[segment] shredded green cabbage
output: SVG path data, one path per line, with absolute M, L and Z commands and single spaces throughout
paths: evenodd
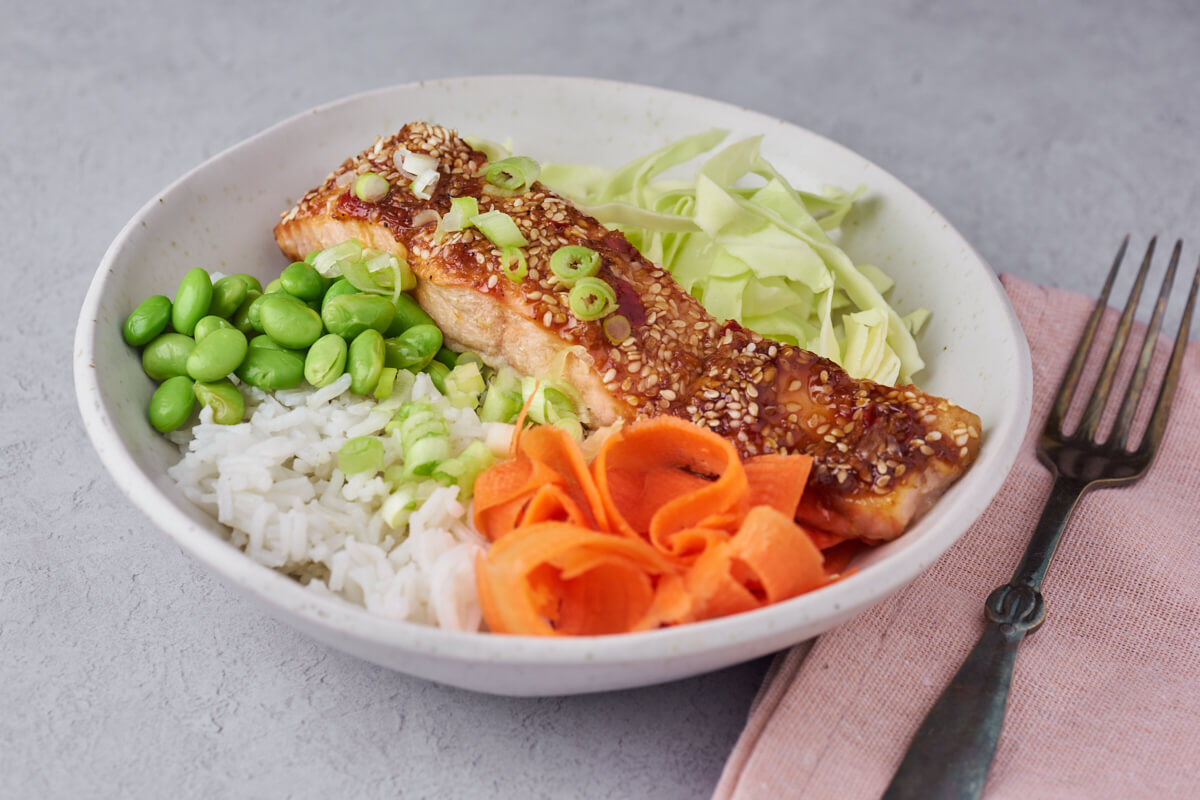
M 889 384 L 908 383 L 924 365 L 913 337 L 929 316 L 922 308 L 902 318 L 884 298 L 893 281 L 873 264 L 855 264 L 828 234 L 839 227 L 864 189 L 849 192 L 828 186 L 818 193 L 797 190 L 759 152 L 761 136 L 740 140 L 710 155 L 691 181 L 659 179 L 664 172 L 713 151 L 727 137 L 727 131 L 711 130 L 675 142 L 615 170 L 589 165 L 543 164 L 541 182 L 575 201 L 605 224 L 621 231 L 643 255 L 667 269 L 715 318 L 735 320 L 765 336 L 802 347 L 841 364 L 852 376 Z

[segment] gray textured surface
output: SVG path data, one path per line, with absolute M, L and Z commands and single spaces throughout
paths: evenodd
M 391 673 L 321 647 L 264 617 L 200 571 L 117 494 L 88 445 L 74 407 L 69 361 L 75 313 L 106 244 L 146 198 L 195 164 L 279 119 L 353 92 L 422 78 L 503 71 L 578 74 L 633 80 L 714 96 L 797 122 L 842 142 L 892 171 L 943 211 L 997 270 L 1088 292 L 1123 231 L 1192 236 L 1191 260 L 1199 233 L 1200 9 L 1194 2 L 930 3 L 585 3 L 578 12 L 564 3 L 254 4 L 219 2 L 199 6 L 120 2 L 92 6 L 0 0 L 0 207 L 7 232 L 3 259 L 6 311 L 0 342 L 0 796 L 379 797 L 700 797 L 710 792 L 766 665 L 765 660 L 658 688 L 552 701 L 499 699 L 452 690 Z

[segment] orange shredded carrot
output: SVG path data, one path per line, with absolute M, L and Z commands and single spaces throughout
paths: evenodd
M 749 506 L 769 505 L 789 517 L 794 517 L 808 478 L 812 462 L 810 457 L 799 455 L 766 454 L 749 458 L 743 463 L 749 485 Z
M 477 561 L 476 580 L 485 619 L 493 632 L 540 635 L 592 635 L 644 630 L 742 612 L 790 598 L 841 577 L 852 554 L 840 538 L 812 531 L 796 522 L 812 460 L 804 456 L 766 455 L 741 461 L 731 443 L 707 429 L 669 416 L 635 422 L 606 439 L 589 469 L 577 444 L 562 430 L 545 425 L 522 433 L 512 459 L 493 466 L 482 474 L 475 487 L 476 524 L 494 543 Z M 821 546 L 832 547 L 826 559 Z
M 739 504 L 746 489 L 745 472 L 732 444 L 715 433 L 675 417 L 658 417 L 641 421 L 619 431 L 606 441 L 592 466 L 592 472 L 613 530 L 629 536 L 664 535 L 702 524 L 708 518 L 728 512 Z

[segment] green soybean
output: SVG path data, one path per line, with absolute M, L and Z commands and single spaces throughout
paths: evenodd
M 126 342 L 132 346 L 141 346 L 147 344 L 164 331 L 171 317 L 172 305 L 170 299 L 163 295 L 154 295 L 144 299 L 126 319 L 123 328 L 123 335 Z
M 238 273 L 233 277 L 239 277 L 245 282 L 249 290 L 257 291 L 259 294 L 263 294 L 263 287 L 257 278 L 247 273 Z
M 186 362 L 188 375 L 198 381 L 208 382 L 220 380 L 237 369 L 245 357 L 248 349 L 245 335 L 232 326 L 213 331 L 197 342 Z
M 264 332 L 285 347 L 296 349 L 308 348 L 323 334 L 322 320 L 319 314 L 300 301 L 285 295 L 268 296 L 262 302 L 260 309 L 260 319 Z
M 249 318 L 249 310 L 254 301 L 261 297 L 261 292 L 252 288 L 248 290 L 246 297 L 233 316 L 231 320 L 233 325 L 244 333 L 248 335 L 256 331 Z
M 148 413 L 151 424 L 160 432 L 165 433 L 175 430 L 185 423 L 192 413 L 196 402 L 192 387 L 193 381 L 185 376 L 175 376 L 167 379 L 155 391 L 150 401 Z
M 347 367 L 351 377 L 351 392 L 365 396 L 375 389 L 384 365 L 384 341 L 381 333 L 373 329 L 367 329 L 358 334 L 350 344 L 348 350 Z
M 451 370 L 448 366 L 441 362 L 437 361 L 431 361 L 422 371 L 428 374 L 438 391 L 444 394 L 448 393 L 445 381 Z
M 212 295 L 208 314 L 228 319 L 234 315 L 246 296 L 250 288 L 244 279 L 239 276 L 226 276 L 216 281 L 212 287 Z
M 323 315 L 325 306 L 335 298 L 342 295 L 358 293 L 359 290 L 345 278 L 339 278 L 327 289 L 323 297 L 321 310 Z
M 282 289 L 290 295 L 306 301 L 321 300 L 327 286 L 324 278 L 316 269 L 306 262 L 300 261 L 291 264 L 283 270 L 279 278 Z
M 197 322 L 195 328 L 193 338 L 198 342 L 214 331 L 223 328 L 231 328 L 235 327 L 231 323 L 219 316 L 213 315 L 207 315 Z
M 409 328 L 419 325 L 435 325 L 434 320 L 425 312 L 411 295 L 403 292 L 395 302 L 395 314 L 391 324 L 385 334 L 386 338 L 393 338 Z
M 142 354 L 143 369 L 148 376 L 157 381 L 164 381 L 172 377 L 187 376 L 187 361 L 195 346 L 195 341 L 190 337 L 176 332 L 168 332 L 158 336 L 145 347 Z
M 314 387 L 324 387 L 338 379 L 345 371 L 348 354 L 348 345 L 343 337 L 330 332 L 317 340 L 310 348 L 305 359 L 304 377 Z
M 264 294 L 279 293 L 283 291 L 281 281 L 277 278 L 267 284 L 264 290 Z
M 339 295 L 324 305 L 321 318 L 326 329 L 347 339 L 353 339 L 367 329 L 373 329 L 381 333 L 387 330 L 395 312 L 395 307 L 389 299 L 379 295 L 357 293 Z
M 189 336 L 193 334 L 196 323 L 204 316 L 208 314 L 213 292 L 212 282 L 208 273 L 202 268 L 193 268 L 186 273 L 179 284 L 172 307 L 171 323 L 176 332 Z
M 385 340 L 386 366 L 413 371 L 420 371 L 433 360 L 443 343 L 442 333 L 434 324 L 421 324 L 409 328 L 396 337 Z
M 443 346 L 438 351 L 435 356 L 435 360 L 440 362 L 451 368 L 455 367 L 459 353 Z
M 242 394 L 230 380 L 224 379 L 214 382 L 196 382 L 193 387 L 194 398 L 202 405 L 213 409 L 213 422 L 224 425 L 235 425 L 243 420 L 245 412 L 245 403 Z
M 255 347 L 249 347 L 245 357 L 235 373 L 240 380 L 265 391 L 272 391 L 295 388 L 304 381 L 304 358 L 288 350 L 271 348 L 260 345 Z M 251 342 L 255 342 L 265 337 L 258 337 Z
M 290 297 L 281 291 L 268 291 L 252 301 L 247 310 L 247 320 L 253 330 L 262 333 L 263 329 L 261 319 L 261 313 L 262 305 L 267 298 L 276 296 L 283 297 Z

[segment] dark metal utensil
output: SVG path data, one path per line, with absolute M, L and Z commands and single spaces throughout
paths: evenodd
M 1041 625 L 1046 611 L 1039 588 L 1078 499 L 1089 490 L 1134 482 L 1148 471 L 1164 433 L 1187 342 L 1200 279 L 1200 265 L 1193 280 L 1169 362 L 1148 426 L 1139 443 L 1126 447 L 1181 252 L 1181 241 L 1174 247 L 1135 370 L 1110 433 L 1103 441 L 1097 440 L 1097 433 L 1127 340 L 1156 244 L 1152 238 L 1119 322 L 1100 374 L 1078 425 L 1069 435 L 1064 429 L 1067 413 L 1128 243 L 1125 237 L 1061 385 L 1036 447 L 1039 458 L 1055 477 L 1050 496 L 1012 581 L 990 593 L 985 604 L 986 626 L 980 639 L 920 726 L 883 798 L 887 800 L 964 800 L 981 796 L 1001 732 L 1018 645 Z

